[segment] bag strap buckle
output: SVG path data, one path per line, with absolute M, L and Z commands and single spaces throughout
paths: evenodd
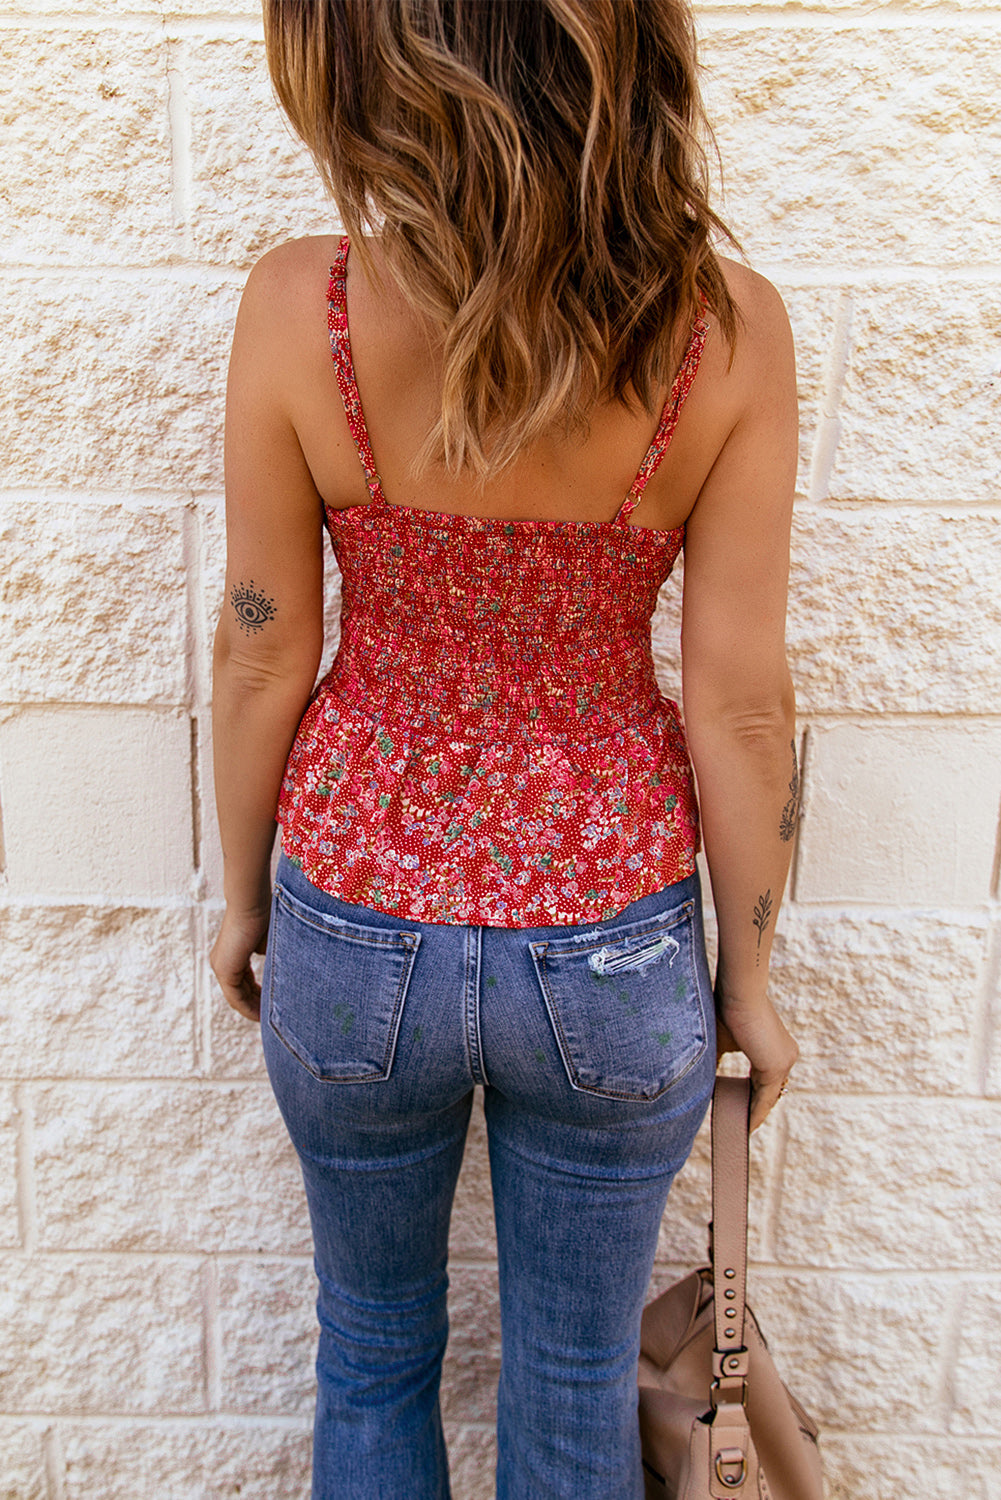
M 714 1413 L 721 1405 L 739 1405 L 745 1408 L 747 1397 L 747 1379 L 737 1375 L 736 1377 L 725 1377 L 712 1381 L 710 1388 L 710 1397 Z

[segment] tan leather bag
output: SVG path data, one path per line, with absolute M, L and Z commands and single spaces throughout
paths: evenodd
M 752 1311 L 745 1304 L 750 1082 L 745 1078 L 720 1077 L 715 1084 L 712 1118 L 712 1223 L 710 1227 L 711 1266 L 701 1267 L 667 1289 L 643 1310 L 639 1371 L 639 1412 L 647 1500 L 807 1500 L 824 1500 L 817 1426 L 782 1383 Z

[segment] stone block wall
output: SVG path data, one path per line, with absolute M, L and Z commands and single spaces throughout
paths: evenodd
M 214 995 L 205 959 L 220 899 L 208 753 L 209 641 L 222 590 L 221 439 L 225 362 L 236 305 L 249 264 L 283 237 L 331 229 L 332 211 L 269 95 L 255 0 L 0 0 L 4 206 L 0 436 L 0 809 L 4 847 L 0 906 L 0 1500 L 300 1500 L 308 1491 L 313 1285 L 301 1184 L 261 1068 L 256 1034 Z M 777 941 L 775 991 L 803 1048 L 793 1090 L 753 1147 L 752 1299 L 795 1388 L 823 1424 L 830 1500 L 1000 1500 L 1001 1420 L 991 1399 L 1001 1338 L 1001 912 L 997 882 L 1001 785 L 1001 195 L 1001 12 L 980 0 L 706 4 L 699 11 L 708 93 L 726 169 L 726 207 L 752 261 L 781 287 L 796 327 L 804 423 L 789 627 L 805 776 L 804 818 Z M 482 1123 L 476 1112 L 453 1226 L 451 1343 L 444 1394 L 457 1500 L 489 1500 L 498 1347 L 494 1248 Z M 655 1281 L 661 1286 L 705 1252 L 707 1142 L 703 1133 L 666 1215 Z M 677 581 L 665 590 L 655 642 L 667 691 L 676 681 Z M 331 578 L 330 653 L 336 641 L 336 577 Z

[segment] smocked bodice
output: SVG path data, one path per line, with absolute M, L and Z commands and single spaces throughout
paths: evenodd
M 650 650 L 650 622 L 659 589 L 680 550 L 683 532 L 561 522 L 508 522 L 374 506 L 330 512 L 328 520 L 343 578 L 341 648 L 328 684 L 342 699 L 387 720 L 406 721 L 415 734 L 449 732 L 478 738 L 527 736 L 573 742 L 600 737 L 651 711 L 659 697 Z

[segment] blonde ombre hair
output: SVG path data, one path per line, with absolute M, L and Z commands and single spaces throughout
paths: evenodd
M 706 301 L 732 346 L 738 318 L 711 241 L 715 235 L 734 240 L 709 204 L 706 142 L 711 139 L 698 90 L 694 22 L 686 0 L 264 0 L 268 64 L 279 102 L 311 151 L 367 275 L 376 275 L 364 236 L 377 231 L 385 265 L 410 304 L 440 333 L 443 367 L 441 414 L 413 465 L 418 472 L 434 462 L 487 479 L 502 470 L 533 440 L 552 429 L 583 430 L 597 400 L 639 401 L 653 416 L 658 395 L 672 380 L 680 335 Z

